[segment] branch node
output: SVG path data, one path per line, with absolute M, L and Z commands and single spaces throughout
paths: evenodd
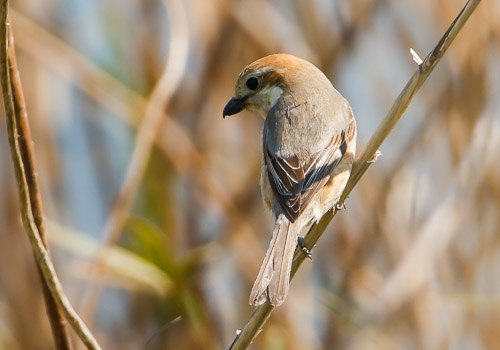
M 410 52 L 412 56 L 413 61 L 419 66 L 423 63 L 423 61 L 418 54 L 413 48 L 410 48 Z
M 367 163 L 371 164 L 376 162 L 379 156 L 383 155 L 382 154 L 380 150 L 377 150 L 367 162 Z

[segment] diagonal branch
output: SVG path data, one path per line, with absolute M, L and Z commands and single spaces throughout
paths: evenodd
M 48 316 L 50 321 L 56 349 L 61 350 L 71 349 L 69 339 L 65 328 L 66 318 L 79 336 L 89 349 L 100 350 L 99 346 L 90 332 L 83 323 L 65 295 L 57 276 L 46 246 L 44 220 L 41 196 L 37 181 L 37 174 L 35 165 L 34 148 L 28 121 L 24 97 L 14 51 L 14 41 L 11 28 L 7 22 L 8 6 L 8 0 L 0 2 L 0 75 L 2 86 L 10 148 L 16 176 L 20 199 L 22 220 L 33 250 L 37 266 L 41 279 L 43 292 Z
M 431 73 L 481 0 L 469 0 L 444 34 L 436 46 L 427 56 L 410 79 L 396 100 L 385 118 L 372 136 L 363 152 L 356 161 L 353 167 L 349 181 L 339 201 L 341 206 L 365 172 L 378 155 L 378 149 L 400 119 L 410 103 L 413 97 Z M 273 311 L 273 306 L 267 303 L 255 309 L 243 329 L 237 336 L 230 347 L 230 350 L 240 350 L 245 349 L 249 346 Z M 305 238 L 306 247 L 312 249 L 338 210 L 332 209 L 324 215 L 320 221 L 312 226 Z M 307 256 L 296 249 L 290 278 L 292 278 Z

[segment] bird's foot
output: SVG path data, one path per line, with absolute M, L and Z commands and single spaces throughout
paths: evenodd
M 303 236 L 299 236 L 298 239 L 298 244 L 301 250 L 307 257 L 308 258 L 312 261 L 312 252 L 307 248 L 305 244 L 305 240 Z
M 337 203 L 335 207 L 338 211 L 346 209 L 346 207 L 345 203 L 339 204 Z

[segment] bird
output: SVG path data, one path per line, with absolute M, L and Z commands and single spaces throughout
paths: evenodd
M 246 110 L 258 113 L 264 119 L 263 134 L 263 152 L 260 182 L 263 201 L 275 216 L 275 223 L 270 244 L 250 294 L 249 305 L 262 305 L 267 301 L 273 306 L 281 305 L 288 294 L 292 261 L 297 244 L 303 243 L 301 231 L 320 219 L 327 211 L 336 206 L 350 176 L 356 149 L 356 124 L 351 107 L 345 98 L 339 93 L 321 70 L 308 61 L 292 55 L 281 53 L 263 57 L 245 67 L 237 78 L 234 95 L 223 108 L 223 118 Z

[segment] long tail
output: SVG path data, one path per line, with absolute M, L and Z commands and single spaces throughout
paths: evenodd
M 276 221 L 271 242 L 260 270 L 251 292 L 249 301 L 251 305 L 262 305 L 267 299 L 274 306 L 280 305 L 285 299 L 288 293 L 290 277 L 290 272 L 294 254 L 297 243 L 298 232 L 296 232 L 295 225 L 288 220 L 283 214 L 280 214 Z

